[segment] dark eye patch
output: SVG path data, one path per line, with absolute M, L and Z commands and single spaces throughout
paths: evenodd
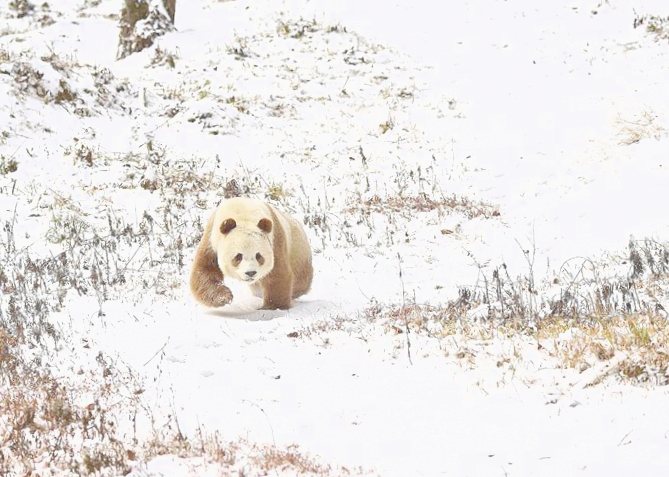
M 243 256 L 241 253 L 238 253 L 234 258 L 232 263 L 235 266 L 239 265 L 241 263 Z
M 265 260 L 263 256 L 259 253 L 258 254 L 257 252 L 255 257 L 257 261 L 260 265 L 264 264 Z

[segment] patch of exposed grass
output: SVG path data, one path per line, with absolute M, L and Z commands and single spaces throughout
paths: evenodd
M 317 462 L 317 461 L 301 452 L 297 446 L 293 445 L 285 449 L 278 449 L 275 447 L 266 446 L 258 449 L 258 455 L 253 458 L 256 465 L 265 472 L 269 473 L 278 472 L 288 472 L 303 475 L 326 476 L 331 475 L 332 468 Z
M 254 55 L 249 48 L 247 39 L 240 37 L 235 37 L 234 43 L 226 48 L 227 53 L 234 56 L 236 60 L 243 60 Z
M 48 63 L 52 66 L 54 70 L 60 73 L 67 74 L 75 68 L 81 67 L 74 56 L 70 55 L 69 56 L 65 55 L 59 54 L 52 50 L 50 50 L 49 54 L 40 57 L 41 60 Z
M 18 165 L 17 161 L 12 158 L 7 158 L 4 156 L 0 156 L 0 175 L 6 175 L 18 171 Z
M 379 124 L 379 130 L 381 134 L 384 134 L 393 129 L 395 126 L 394 122 L 392 118 L 388 118 L 384 123 Z
M 230 105 L 234 107 L 238 111 L 243 114 L 249 114 L 249 101 L 243 98 L 236 96 L 231 96 L 225 99 L 225 103 Z
M 493 269 L 492 274 L 483 269 L 476 286 L 462 288 L 457 299 L 437 306 L 409 303 L 401 305 L 375 305 L 366 310 L 364 317 L 393 335 L 420 334 L 450 343 L 450 336 L 472 343 L 488 342 L 494 338 L 533 340 L 562 366 L 582 371 L 597 366 L 606 370 L 605 374 L 596 377 L 588 384 L 595 384 L 608 376 L 638 383 L 669 384 L 669 316 L 666 311 L 669 294 L 669 245 L 647 239 L 629 242 L 629 258 L 621 259 L 629 268 L 627 275 L 607 276 L 603 273 L 585 272 L 583 263 L 572 274 L 564 273 L 547 288 L 545 284 L 536 284 L 533 277 L 523 276 L 512 279 L 504 265 Z M 473 361 L 475 353 L 466 345 L 456 353 Z M 598 268 L 594 261 L 587 260 L 588 267 Z M 558 293 L 554 289 L 557 284 L 561 289 Z
M 153 57 L 150 64 L 152 66 L 156 66 L 165 65 L 172 69 L 176 67 L 176 61 L 179 57 L 176 53 L 168 51 L 160 47 L 156 47 Z
M 77 98 L 76 93 L 72 91 L 66 81 L 60 79 L 59 84 L 59 88 L 54 98 L 54 102 L 57 104 L 69 103 L 74 102 Z
M 297 475 L 338 476 L 343 475 L 363 475 L 363 470 L 331 466 L 303 453 L 296 444 L 285 448 L 252 444 L 245 441 L 230 442 L 222 441 L 217 434 L 209 434 L 200 429 L 196 436 L 189 438 L 180 433 L 176 423 L 169 420 L 167 425 L 153 431 L 148 438 L 139 439 L 121 430 L 120 419 L 134 419 L 149 412 L 141 401 L 142 391 L 137 380 L 106 357 L 98 355 L 97 368 L 78 372 L 74 381 L 55 378 L 46 364 L 29 359 L 19 351 L 18 340 L 7 333 L 0 323 L 0 457 L 0 475 L 32 475 L 37 464 L 47 475 L 122 475 L 158 456 L 173 455 L 183 459 L 196 458 L 200 462 L 215 464 L 215 468 L 224 475 L 265 475 L 279 471 Z
M 117 58 L 121 59 L 152 46 L 157 38 L 174 29 L 173 22 L 174 2 L 165 3 L 161 6 L 153 5 L 148 0 L 125 0 L 119 23 L 119 42 Z
M 404 337 L 407 333 L 427 336 L 442 341 L 443 350 L 459 359 L 466 359 L 474 366 L 477 353 L 485 348 L 485 344 L 501 338 L 506 342 L 521 343 L 535 342 L 541 351 L 556 360 L 557 365 L 583 372 L 592 368 L 602 368 L 605 372 L 595 375 L 586 385 L 600 384 L 606 377 L 612 377 L 635 384 L 669 385 L 669 321 L 664 317 L 637 314 L 611 317 L 581 316 L 574 318 L 553 316 L 542 319 L 533 324 L 520 319 L 516 320 L 487 319 L 483 316 L 477 316 L 474 308 L 463 299 L 440 306 L 410 304 L 401 306 L 393 305 L 382 306 L 376 305 L 366 310 L 364 317 L 373 323 L 381 326 L 387 333 Z M 297 336 L 311 336 L 313 332 L 321 333 L 343 328 L 340 322 L 336 327 L 330 326 L 300 331 Z M 522 354 L 516 353 L 516 359 L 522 359 Z
M 409 303 L 402 305 L 385 305 L 375 304 L 364 311 L 363 317 L 371 322 L 382 325 L 385 331 L 393 334 L 416 333 L 421 333 L 434 338 L 444 338 L 458 334 L 469 339 L 480 340 L 489 340 L 496 336 L 511 336 L 521 334 L 527 335 L 533 333 L 533 328 L 525 321 L 519 318 L 503 318 L 499 316 L 490 316 L 488 307 L 479 302 L 472 301 L 471 291 L 462 288 L 459 293 L 459 298 L 440 305 L 419 304 Z
M 0 456 L 0 474 L 5 475 L 30 475 L 39 461 L 43 471 L 52 475 L 68 472 L 83 474 L 104 470 L 122 474 L 129 472 L 126 449 L 134 446 L 130 439 L 124 439 L 118 434 L 114 409 L 118 404 L 118 395 L 126 392 L 118 370 L 109 368 L 109 362 L 101 356 L 97 363 L 104 369 L 83 371 L 76 375 L 75 381 L 55 379 L 49 366 L 42 360 L 28 357 L 23 353 L 19 338 L 12 336 L 0 321 Z M 92 402 L 78 402 L 78 397 L 85 393 L 95 397 Z M 132 409 L 132 403 L 125 402 L 128 411 Z
M 636 16 L 633 23 L 634 28 L 644 27 L 647 32 L 655 37 L 656 40 L 669 40 L 669 17 L 664 17 L 652 15 L 644 15 L 640 16 Z
M 339 24 L 323 26 L 314 19 L 308 20 L 301 18 L 295 20 L 281 20 L 278 22 L 276 30 L 279 35 L 286 38 L 301 39 L 310 36 L 314 33 L 321 31 L 328 33 L 347 33 L 347 28 Z
M 496 206 L 471 200 L 465 197 L 452 196 L 448 197 L 431 197 L 424 193 L 408 196 L 391 196 L 383 198 L 376 195 L 355 205 L 351 205 L 345 210 L 350 213 L 355 212 L 366 214 L 373 213 L 391 214 L 400 213 L 428 212 L 435 211 L 442 213 L 460 213 L 471 219 L 479 217 L 490 218 L 500 216 L 499 210 Z
M 307 20 L 300 18 L 299 20 L 291 21 L 279 21 L 277 27 L 277 32 L 280 36 L 293 38 L 294 39 L 299 39 L 316 32 L 320 30 L 320 26 L 315 19 Z
M 269 185 L 266 193 L 266 197 L 271 200 L 276 201 L 280 201 L 284 199 L 290 195 L 284 188 L 281 184 L 274 183 Z
M 457 321 L 466 315 L 464 303 L 459 300 L 444 306 L 409 304 L 398 306 L 383 306 L 376 304 L 366 309 L 363 314 L 366 319 L 382 325 L 386 331 L 395 334 L 402 334 L 408 332 L 425 333 L 430 336 L 441 337 L 451 335 L 455 333 Z
M 617 125 L 619 129 L 618 135 L 620 145 L 630 145 L 638 143 L 645 139 L 654 139 L 658 140 L 667 134 L 667 130 L 657 123 L 657 116 L 649 111 L 645 111 L 633 119 L 625 120 L 618 117 Z
M 29 63 L 23 62 L 18 62 L 13 65 L 11 73 L 14 80 L 20 92 L 24 93 L 33 92 L 38 97 L 46 101 L 50 100 L 49 94 L 42 82 L 43 74 L 32 67 Z
M 31 14 L 35 9 L 33 3 L 28 0 L 10 0 L 9 5 L 10 10 L 14 11 L 17 18 L 22 18 Z
M 606 373 L 618 375 L 623 379 L 639 383 L 648 383 L 664 385 L 669 384 L 669 322 L 665 317 L 642 315 L 635 315 L 612 317 L 594 317 L 586 319 L 552 319 L 538 322 L 537 334 L 539 339 L 553 343 L 549 350 L 564 366 L 584 371 L 602 362 L 608 362 L 617 357 Z

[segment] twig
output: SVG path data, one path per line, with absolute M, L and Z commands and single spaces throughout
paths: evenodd
M 151 362 L 160 352 L 164 350 L 166 346 L 169 342 L 169 337 L 168 340 L 164 343 L 162 347 L 155 352 L 150 359 L 143 364 L 143 366 L 145 366 Z
M 535 230 L 533 226 L 532 233 L 532 247 L 531 256 L 529 250 L 526 250 L 518 240 L 519 239 L 514 239 L 521 250 L 528 265 L 529 270 L 528 281 L 528 293 L 530 313 L 532 314 L 532 318 L 536 317 L 535 310 L 535 305 L 536 305 L 534 297 L 535 292 L 534 265 L 536 254 Z
M 630 435 L 633 431 L 634 430 L 631 430 L 625 434 L 621 439 L 617 445 L 619 447 L 623 445 L 627 445 L 628 444 L 632 442 L 630 441 L 625 442 L 625 441 Z
M 265 410 L 256 403 L 245 399 L 242 401 L 245 402 L 257 408 L 262 412 L 266 419 L 271 432 L 273 444 L 276 448 L 276 444 L 273 427 L 269 418 Z
M 399 267 L 399 276 L 401 284 L 402 290 L 402 315 L 404 319 L 406 340 L 407 344 L 407 353 L 408 359 L 410 364 L 413 365 L 411 354 L 411 350 L 410 331 L 408 324 L 407 313 L 405 302 L 405 287 L 403 279 L 402 264 L 401 256 L 398 251 L 397 255 Z

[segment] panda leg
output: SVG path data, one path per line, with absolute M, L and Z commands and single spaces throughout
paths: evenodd
M 287 309 L 291 306 L 293 283 L 293 277 L 290 272 L 276 273 L 273 270 L 266 278 L 262 280 L 263 298 L 263 309 Z
M 224 277 L 218 266 L 216 254 L 210 245 L 210 239 L 214 216 L 212 216 L 209 221 L 202 238 L 196 251 L 190 277 L 190 285 L 191 291 L 195 298 L 201 303 L 207 306 L 214 307 L 219 307 L 230 303 L 233 297 L 229 288 L 223 284 Z

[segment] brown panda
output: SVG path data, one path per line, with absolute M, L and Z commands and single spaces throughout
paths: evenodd
M 196 299 L 203 304 L 212 307 L 219 307 L 230 303 L 233 297 L 231 291 L 224 283 L 224 277 L 228 276 L 248 283 L 258 296 L 263 296 L 263 309 L 289 309 L 292 300 L 308 292 L 311 285 L 313 274 L 311 251 L 305 232 L 299 222 L 261 200 L 246 198 L 231 198 L 223 201 L 211 215 L 195 255 L 190 281 L 191 290 Z

